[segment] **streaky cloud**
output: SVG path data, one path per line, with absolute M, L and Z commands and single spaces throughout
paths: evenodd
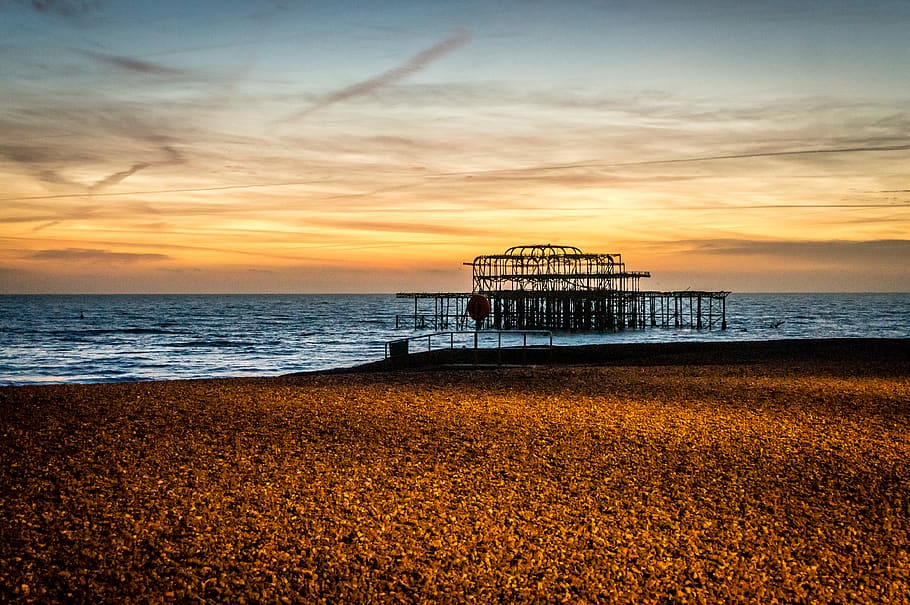
M 178 193 L 199 193 L 221 191 L 300 186 L 322 184 L 326 180 L 310 180 L 290 181 L 236 185 L 163 189 L 144 190 L 117 192 L 94 193 L 93 197 L 112 197 L 130 195 L 164 195 Z M 55 194 L 6 198 L 0 198 L 1 202 L 12 202 L 86 197 L 86 193 L 65 193 L 61 194 Z
M 34 232 L 38 232 L 47 228 L 55 226 L 62 221 L 56 220 L 52 220 L 54 221 L 47 222 L 33 228 L 32 231 Z
M 105 65 L 114 67 L 125 71 L 142 74 L 162 76 L 176 76 L 186 74 L 184 70 L 163 66 L 158 64 L 126 57 L 84 50 L 77 50 L 78 53 Z
M 555 164 L 480 171 L 450 172 L 444 174 L 448 176 L 463 175 L 474 175 L 487 174 L 569 170 L 583 168 L 608 168 L 706 162 L 769 157 L 778 157 L 835 154 L 906 151 L 910 150 L 910 144 L 893 145 L 844 147 L 749 152 L 730 154 L 657 159 L 626 162 L 607 162 L 595 160 L 561 164 Z
M 60 222 L 55 220 L 57 216 L 51 213 L 40 215 L 33 215 L 14 217 L 2 217 L 1 222 L 6 224 L 25 223 L 32 223 L 40 221 L 49 221 Z M 37 228 L 32 230 L 38 230 Z
M 890 257 L 895 258 L 910 257 L 910 239 L 886 239 L 853 241 L 847 240 L 825 240 L 821 241 L 731 240 L 704 240 L 689 242 L 699 252 L 715 255 L 778 256 L 788 258 L 839 258 L 844 257 L 878 259 Z
M 70 186 L 75 184 L 74 182 L 66 178 L 54 170 L 48 169 L 42 169 L 35 173 L 35 177 L 40 181 L 51 184 L 66 185 Z
M 900 145 L 866 146 L 850 147 L 826 148 L 761 152 L 708 156 L 635 162 L 623 165 L 637 165 L 683 163 L 756 158 L 769 157 L 791 156 L 825 154 L 840 154 L 874 152 L 889 152 L 910 150 L 910 143 Z
M 88 190 L 93 193 L 102 190 L 107 187 L 114 185 L 122 181 L 136 173 L 147 168 L 155 166 L 164 166 L 179 165 L 187 162 L 181 153 L 170 145 L 164 145 L 159 148 L 164 152 L 168 159 L 155 162 L 135 162 L 131 168 L 111 174 L 93 184 Z
M 170 158 L 156 163 L 158 165 L 179 165 L 187 162 L 186 158 L 176 149 L 170 145 L 163 145 L 159 148 Z
M 5 158 L 25 168 L 39 181 L 51 184 L 73 186 L 78 186 L 78 184 L 68 179 L 55 170 L 47 167 L 48 163 L 57 162 L 57 157 L 45 149 L 27 146 L 0 145 L 0 158 Z
M 431 63 L 446 55 L 467 43 L 470 38 L 469 32 L 465 30 L 460 30 L 447 39 L 417 54 L 403 64 L 372 78 L 357 83 L 329 94 L 314 105 L 294 115 L 289 119 L 298 119 L 342 101 L 367 94 L 398 81 L 423 69 Z
M 313 219 L 307 220 L 307 224 L 317 224 L 321 226 L 358 231 L 442 235 L 452 235 L 463 236 L 497 232 L 492 229 L 479 229 L 475 226 L 464 226 L 448 224 L 435 224 L 411 222 L 400 222 L 388 221 Z
M 68 17 L 78 16 L 92 12 L 98 9 L 102 3 L 100 0 L 19 0 L 17 3 L 31 8 L 37 12 L 44 14 L 54 14 L 59 16 Z
M 151 166 L 152 164 L 145 162 L 134 163 L 132 167 L 126 170 L 114 173 L 96 182 L 90 187 L 90 191 L 96 191 L 120 182 L 139 171 Z
M 32 253 L 28 258 L 33 260 L 52 261 L 97 262 L 106 262 L 127 263 L 147 261 L 158 261 L 170 259 L 167 255 L 155 253 L 137 253 L 113 252 L 102 249 L 71 248 L 53 249 L 42 250 Z
M 168 144 L 157 147 L 164 157 L 157 161 L 135 161 L 130 168 L 112 173 L 87 186 L 67 178 L 54 169 L 50 168 L 48 164 L 58 162 L 60 153 L 46 148 L 24 146 L 0 145 L 0 158 L 4 158 L 24 167 L 38 180 L 45 183 L 79 188 L 90 193 L 96 193 L 108 187 L 118 183 L 140 171 L 153 166 L 172 166 L 184 164 L 188 161 L 176 148 Z M 79 197 L 85 193 L 71 193 L 62 195 L 62 197 Z M 58 197 L 51 194 L 48 198 Z M 46 196 L 36 196 L 40 199 Z M 12 201 L 8 199 L 2 201 Z

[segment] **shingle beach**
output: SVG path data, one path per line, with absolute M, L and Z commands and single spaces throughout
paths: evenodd
M 849 358 L 839 362 L 796 359 L 762 363 L 550 366 L 324 374 L 269 378 L 0 388 L 0 602 L 346 602 L 629 602 L 905 602 L 910 600 L 910 372 L 906 361 Z

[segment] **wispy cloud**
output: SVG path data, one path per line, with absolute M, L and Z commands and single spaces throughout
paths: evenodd
M 153 253 L 140 253 L 112 252 L 108 250 L 79 248 L 67 248 L 65 249 L 55 249 L 41 250 L 30 254 L 28 258 L 34 260 L 59 262 L 63 261 L 80 262 L 131 263 L 149 261 L 160 261 L 169 259 L 168 255 Z
M 540 165 L 518 168 L 500 169 L 481 171 L 472 171 L 461 173 L 446 173 L 449 177 L 457 174 L 474 175 L 510 174 L 559 171 L 589 168 L 615 168 L 670 164 L 713 162 L 717 161 L 774 157 L 823 155 L 847 154 L 877 152 L 893 152 L 910 150 L 910 143 L 895 145 L 877 145 L 850 147 L 814 148 L 787 150 L 745 152 L 729 154 L 682 157 L 622 162 L 614 162 L 598 160 L 593 160 L 561 164 Z
M 85 50 L 76 50 L 77 53 L 92 59 L 104 65 L 129 72 L 145 75 L 166 76 L 179 76 L 187 74 L 184 70 L 169 67 L 158 64 L 127 57 L 108 54 Z
M 734 154 L 670 159 L 664 159 L 626 163 L 612 164 L 612 166 L 660 164 L 702 162 L 724 160 L 729 160 L 770 157 L 815 155 L 820 154 L 844 154 L 874 152 L 889 152 L 910 150 L 910 144 L 902 144 L 898 145 L 864 146 L 856 147 L 807 149 L 755 152 L 750 152 Z
M 0 144 L 0 164 L 4 160 L 18 166 L 21 171 L 44 183 L 69 187 L 73 196 L 98 192 L 152 166 L 161 167 L 185 164 L 187 159 L 178 147 L 180 136 L 198 136 L 197 115 L 165 106 L 127 105 L 99 100 L 96 104 L 63 102 L 54 109 L 43 105 L 40 97 L 16 99 L 14 95 L 8 119 L 0 119 L 0 129 L 8 135 L 8 142 Z M 83 173 L 101 168 L 109 170 L 108 174 L 89 181 L 75 176 L 77 171 Z M 187 130 L 180 132 L 177 125 L 182 115 Z
M 203 187 L 140 190 L 116 192 L 93 193 L 93 197 L 109 197 L 143 195 L 162 195 L 180 193 L 199 193 L 234 190 L 261 189 L 268 189 L 284 187 L 293 187 L 324 183 L 324 180 L 301 180 L 303 181 L 278 182 L 255 184 Z M 77 198 L 86 197 L 86 193 L 65 193 L 34 196 L 27 196 L 12 198 L 0 198 L 1 202 L 35 201 L 42 200 Z
M 326 227 L 358 231 L 419 234 L 442 235 L 453 235 L 464 236 L 499 232 L 495 229 L 489 229 L 479 228 L 473 225 L 445 224 L 436 224 L 412 222 L 402 222 L 375 220 L 371 221 L 363 220 L 307 219 L 306 224 L 316 224 Z
M 170 145 L 164 145 L 159 148 L 166 155 L 166 159 L 161 160 L 154 162 L 136 162 L 131 168 L 111 174 L 94 183 L 89 189 L 93 193 L 120 182 L 141 170 L 155 166 L 168 166 L 184 164 L 186 160 L 180 152 Z
M 101 190 L 107 187 L 118 183 L 139 171 L 153 165 L 146 162 L 140 162 L 134 164 L 131 168 L 111 174 L 97 181 L 89 188 L 92 192 Z
M 58 225 L 61 221 L 57 220 L 54 220 L 44 223 L 33 228 L 32 231 L 36 233 L 45 229 L 51 227 Z
M 902 239 L 888 239 L 859 241 L 837 240 L 815 241 L 772 241 L 734 240 L 707 240 L 690 242 L 691 246 L 699 252 L 713 255 L 732 256 L 769 256 L 793 259 L 804 259 L 821 260 L 848 257 L 855 260 L 863 259 L 872 261 L 887 258 L 910 258 L 910 240 Z
M 419 53 L 401 65 L 372 78 L 357 83 L 329 94 L 314 105 L 292 116 L 291 119 L 300 119 L 314 112 L 348 99 L 369 94 L 376 90 L 400 80 L 423 69 L 431 63 L 467 43 L 470 38 L 468 31 L 461 30 L 445 40 Z
M 56 149 L 47 149 L 35 147 L 28 147 L 0 146 L 0 156 L 28 169 L 34 177 L 45 183 L 70 186 L 79 188 L 82 192 L 58 195 L 40 196 L 32 199 L 51 199 L 55 197 L 79 197 L 88 193 L 98 193 L 104 189 L 120 182 L 140 171 L 153 166 L 172 166 L 186 163 L 186 158 L 174 147 L 170 145 L 162 145 L 158 148 L 164 157 L 156 161 L 142 161 L 136 162 L 129 168 L 112 173 L 87 186 L 76 182 L 64 176 L 49 165 L 58 161 Z
M 66 17 L 80 16 L 97 10 L 103 3 L 99 0 L 17 0 L 17 4 L 29 7 L 37 12 L 45 14 L 53 14 Z
M 68 179 L 50 165 L 58 162 L 59 158 L 54 150 L 36 145 L 23 145 L 19 146 L 9 145 L 0 145 L 0 158 L 4 158 L 22 167 L 40 181 L 51 184 L 74 186 L 76 183 Z

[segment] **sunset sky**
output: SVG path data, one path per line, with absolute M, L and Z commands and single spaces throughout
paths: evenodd
M 574 245 L 588 252 L 622 253 L 628 269 L 651 271 L 642 288 L 753 291 L 910 291 L 910 2 L 857 0 L 759 1 L 435 1 L 395 2 L 0 0 L 0 293 L 469 291 L 470 271 L 462 262 L 524 244 Z

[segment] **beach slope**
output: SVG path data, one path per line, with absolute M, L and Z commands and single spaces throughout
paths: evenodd
M 43 602 L 410 602 L 774 602 L 903 602 L 910 599 L 910 377 L 906 360 L 850 354 L 849 346 L 841 355 L 818 360 L 809 355 L 750 362 L 552 366 L 301 375 L 295 377 L 0 388 L 0 601 Z

